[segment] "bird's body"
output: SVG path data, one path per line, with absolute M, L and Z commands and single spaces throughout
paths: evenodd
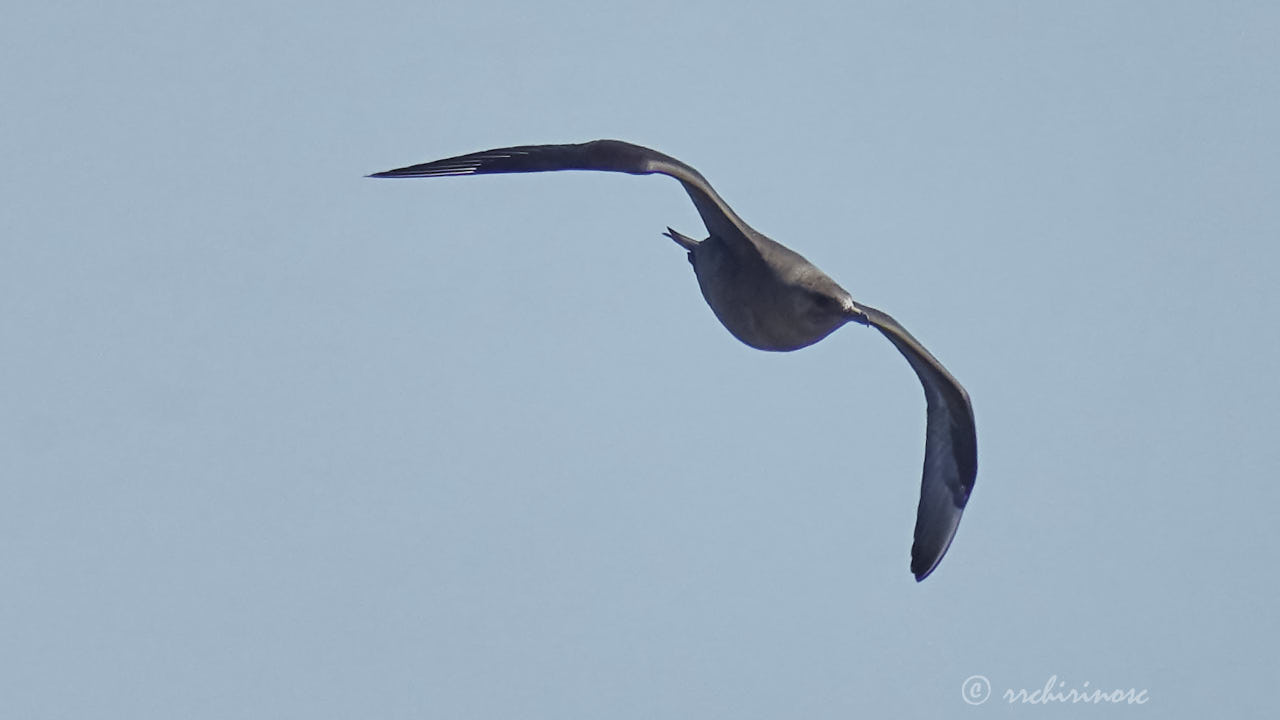
M 852 318 L 843 314 L 825 312 L 814 304 L 826 298 L 849 297 L 835 282 L 797 253 L 748 228 L 743 239 L 735 242 L 714 235 L 690 248 L 690 259 L 705 300 L 722 323 L 737 339 L 754 348 L 771 351 L 791 351 L 816 343 Z M 816 296 L 812 291 L 823 286 L 828 292 Z M 668 236 L 675 237 L 675 231 L 668 229 Z
M 897 347 L 915 371 L 924 387 L 928 408 L 924 473 L 912 554 L 912 571 L 919 581 L 933 571 L 950 544 L 976 477 L 976 436 L 969 395 L 927 350 L 886 313 L 855 302 L 848 292 L 801 255 L 755 231 L 737 216 L 695 169 L 658 151 L 615 140 L 602 140 L 579 144 L 510 147 L 480 152 L 375 174 L 371 177 L 429 177 L 496 173 L 586 170 L 669 175 L 682 182 L 710 234 L 700 241 L 669 229 L 666 234 L 687 250 L 704 298 L 722 324 L 744 344 L 766 351 L 792 351 L 815 343 L 850 321 L 874 326 Z

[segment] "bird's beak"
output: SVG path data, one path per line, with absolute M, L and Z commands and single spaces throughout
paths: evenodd
M 844 305 L 843 310 L 849 321 L 855 322 L 865 325 L 870 325 L 870 321 L 865 310 L 847 296 L 844 300 Z

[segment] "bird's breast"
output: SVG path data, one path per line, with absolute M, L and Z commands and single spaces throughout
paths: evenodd
M 829 331 L 816 336 L 794 309 L 798 305 L 790 295 L 794 291 L 765 268 L 757 268 L 737 262 L 723 253 L 705 255 L 699 252 L 694 267 L 703 296 L 717 318 L 732 335 L 748 346 L 765 351 L 791 351 L 810 345 L 825 336 Z

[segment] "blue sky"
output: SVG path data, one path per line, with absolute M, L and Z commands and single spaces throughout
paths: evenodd
M 832 3 L 750 10 L 728 3 L 223 3 L 210 5 L 61 3 L 15 9 L 0 28 L 5 104 L 0 220 L 0 492 L 0 708 L 21 718 L 549 718 L 971 716 L 1249 717 L 1275 706 L 1277 507 L 1280 224 L 1280 11 L 1268 3 Z M 907 573 L 923 442 L 924 402 L 912 371 L 878 333 L 854 325 L 799 353 L 763 354 L 735 342 L 704 305 L 683 252 L 659 233 L 668 225 L 700 238 L 704 230 L 678 184 L 666 178 L 583 173 L 387 182 L 366 173 L 496 146 L 602 138 L 647 144 L 695 165 L 749 224 L 811 258 L 861 301 L 890 311 L 937 355 L 972 394 L 978 425 L 980 475 L 954 547 L 922 585 Z M 1000 693 L 1041 687 L 1054 675 L 1068 686 L 1146 689 L 1143 707 L 1009 706 Z M 989 678 L 993 698 L 971 709 L 960 688 L 974 674 Z

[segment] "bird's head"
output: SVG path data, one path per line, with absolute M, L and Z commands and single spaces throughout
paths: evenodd
M 866 324 L 867 320 L 864 312 L 853 300 L 850 294 L 824 274 L 807 277 L 800 284 L 800 292 L 795 295 L 796 315 L 807 327 L 808 333 L 815 338 L 814 343 L 850 321 Z

